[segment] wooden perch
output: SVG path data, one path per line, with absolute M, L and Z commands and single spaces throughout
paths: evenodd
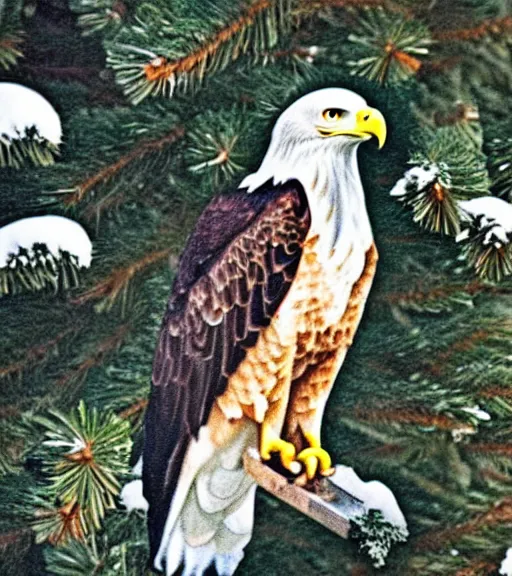
M 249 450 L 244 455 L 244 469 L 256 482 L 260 486 L 271 494 L 295 508 L 343 538 L 348 538 L 350 526 L 350 519 L 365 514 L 365 509 L 362 501 L 356 498 L 344 490 L 330 478 L 325 478 L 321 480 L 319 487 L 315 492 L 305 489 L 293 483 L 261 461 L 258 454 Z

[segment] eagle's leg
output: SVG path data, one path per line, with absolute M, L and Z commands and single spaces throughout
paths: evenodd
M 263 460 L 269 460 L 272 453 L 279 453 L 281 464 L 293 474 L 298 474 L 301 470 L 301 464 L 296 461 L 296 449 L 293 443 L 285 440 L 281 436 L 290 394 L 291 380 L 291 374 L 296 346 L 286 346 L 281 352 L 280 361 L 275 362 L 275 384 L 267 394 L 268 406 L 261 424 L 260 433 L 260 455 Z
M 298 449 L 296 460 L 302 463 L 307 480 L 313 480 L 317 475 L 328 476 L 334 472 L 331 457 L 321 444 L 321 427 L 325 406 L 340 367 L 345 357 L 348 347 L 344 346 L 324 355 L 322 362 L 309 367 L 298 379 L 294 381 L 286 421 L 286 436 Z
M 286 417 L 286 436 L 298 449 L 297 460 L 303 463 L 308 481 L 313 479 L 318 474 L 325 476 L 333 472 L 330 455 L 321 447 L 320 435 L 324 409 L 332 387 L 354 337 L 362 315 L 375 273 L 378 257 L 377 248 L 373 244 L 366 254 L 365 267 L 361 276 L 352 289 L 346 309 L 337 327 L 325 333 L 324 349 L 296 380 L 292 382 L 290 404 Z
M 304 449 L 297 455 L 296 459 L 304 465 L 306 476 L 308 480 L 314 479 L 318 471 L 321 476 L 329 476 L 333 474 L 335 470 L 332 466 L 332 461 L 331 457 L 327 451 L 321 447 L 321 443 L 320 436 L 318 436 L 312 432 L 304 432 L 304 436 L 309 444 L 309 447 Z
M 298 474 L 301 469 L 301 464 L 295 460 L 296 450 L 293 444 L 282 439 L 275 433 L 271 424 L 263 421 L 261 428 L 260 453 L 262 460 L 270 460 L 272 452 L 279 452 L 281 463 L 283 467 L 294 474 Z

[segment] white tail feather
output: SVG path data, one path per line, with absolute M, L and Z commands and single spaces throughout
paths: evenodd
M 161 571 L 165 565 L 165 576 L 171 576 L 184 564 L 183 576 L 202 576 L 209 566 L 214 565 L 219 576 L 232 576 L 243 557 L 243 550 L 251 538 L 254 518 L 254 502 L 256 486 L 251 478 L 245 474 L 243 467 L 243 455 L 247 448 L 257 446 L 257 426 L 248 420 L 230 444 L 222 448 L 215 448 L 210 439 L 207 427 L 201 429 L 197 441 L 191 442 L 185 458 L 175 494 L 169 512 L 160 546 L 155 559 L 155 567 Z

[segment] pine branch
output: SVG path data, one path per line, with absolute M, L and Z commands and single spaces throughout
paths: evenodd
M 120 348 L 130 333 L 133 327 L 131 323 L 127 322 L 117 327 L 113 333 L 94 345 L 94 351 L 76 366 L 68 369 L 61 377 L 54 381 L 57 391 L 60 387 L 59 397 L 64 394 L 63 390 L 77 382 L 82 383 L 91 369 L 102 365 L 110 355 Z M 54 405 L 55 397 L 55 389 L 54 388 L 36 402 L 31 396 L 21 398 L 21 403 L 11 404 L 0 406 L 0 420 L 5 420 L 22 416 L 24 410 L 28 410 L 30 406 L 36 411 L 40 411 L 48 408 Z M 73 399 L 76 390 L 71 391 L 67 390 L 65 398 L 68 403 Z M 74 329 L 78 331 L 82 326 Z
M 144 72 L 148 81 L 152 82 L 164 80 L 168 80 L 173 76 L 187 73 L 203 64 L 218 51 L 221 46 L 229 41 L 235 36 L 248 27 L 253 25 L 256 17 L 261 13 L 269 9 L 272 5 L 272 0 L 257 0 L 242 16 L 219 31 L 205 44 L 201 46 L 195 51 L 182 58 L 169 63 L 165 57 L 158 57 L 144 66 Z
M 134 416 L 145 410 L 148 404 L 148 398 L 141 398 L 133 404 L 124 410 L 119 413 L 119 416 L 124 419 L 129 419 Z
M 124 267 L 116 269 L 106 278 L 98 283 L 89 290 L 72 300 L 72 303 L 82 305 L 90 301 L 107 297 L 110 307 L 122 291 L 126 289 L 131 280 L 140 273 L 148 271 L 151 267 L 165 259 L 171 255 L 173 250 L 169 248 L 146 253 L 142 258 Z
M 468 284 L 463 285 L 457 284 L 441 286 L 424 291 L 420 290 L 400 291 L 393 291 L 382 295 L 382 299 L 392 304 L 398 304 L 403 301 L 425 302 L 432 299 L 445 298 L 460 292 L 464 292 L 471 295 L 475 295 L 483 293 L 494 295 L 508 295 L 512 293 L 512 288 L 505 286 L 495 286 L 490 284 L 486 284 L 478 280 L 474 280 Z
M 437 354 L 435 360 L 429 368 L 429 372 L 434 376 L 439 377 L 447 370 L 451 370 L 452 368 L 448 366 L 448 363 L 453 356 L 469 351 L 480 345 L 497 333 L 495 330 L 485 329 L 478 329 L 461 339 L 456 340 L 441 352 Z
M 30 129 L 18 139 L 13 138 L 9 138 L 4 135 L 0 134 L 0 168 L 4 168 L 8 167 L 18 169 L 25 167 L 28 161 L 34 166 L 49 166 L 55 163 L 55 159 L 59 154 L 59 146 L 53 143 L 39 137 L 36 130 Z
M 461 132 L 456 125 L 433 130 L 425 129 L 416 143 L 422 149 L 415 153 L 409 161 L 414 167 L 406 171 L 403 177 L 398 181 L 390 192 L 397 200 L 412 209 L 413 219 L 426 229 L 447 235 L 456 235 L 460 233 L 461 215 L 457 202 L 487 195 L 489 186 L 485 157 L 480 148 L 479 137 L 469 132 Z
M 3 0 L 0 4 L 0 69 L 8 70 L 16 64 L 17 60 L 23 56 L 23 54 L 20 48 L 25 38 L 21 26 L 21 17 L 22 3 L 17 0 Z
M 18 376 L 25 370 L 45 361 L 49 354 L 53 353 L 60 342 L 67 338 L 79 330 L 78 326 L 74 326 L 65 329 L 54 337 L 44 343 L 32 347 L 25 351 L 23 359 L 0 368 L 0 378 Z
M 402 14 L 405 16 L 412 16 L 411 10 L 404 6 L 390 0 L 303 0 L 295 11 L 298 15 L 307 14 L 314 14 L 320 10 L 327 8 L 354 8 L 358 9 L 369 8 L 383 8 L 388 11 Z
M 408 407 L 400 408 L 371 408 L 363 407 L 359 405 L 354 408 L 352 412 L 355 418 L 368 422 L 384 423 L 403 424 L 410 424 L 420 426 L 434 426 L 440 430 L 459 430 L 463 427 L 467 427 L 467 424 L 461 422 L 454 418 L 441 414 L 432 413 L 425 409 L 421 408 Z
M 420 58 L 428 54 L 431 41 L 428 29 L 416 20 L 409 19 L 402 14 L 395 14 L 382 9 L 365 10 L 358 19 L 356 29 L 348 36 L 348 40 L 355 44 L 350 53 L 350 57 L 355 59 L 347 61 L 352 74 L 365 77 L 382 85 L 397 83 L 403 81 L 416 74 L 422 66 L 422 62 Z
M 86 195 L 95 189 L 98 185 L 106 182 L 119 173 L 134 161 L 137 161 L 154 152 L 160 151 L 173 144 L 185 135 L 185 129 L 181 126 L 177 126 L 168 134 L 155 140 L 143 141 L 131 151 L 120 158 L 112 164 L 101 169 L 101 170 L 87 178 L 84 182 L 75 186 L 73 193 L 64 200 L 64 204 L 68 206 L 74 206 L 83 201 Z
M 0 38 L 0 67 L 6 70 L 8 70 L 15 65 L 18 59 L 23 56 L 21 49 L 24 39 L 22 34 L 20 32 L 16 33 L 9 33 Z
M 257 0 L 231 21 L 213 33 L 198 30 L 194 34 L 192 29 L 187 35 L 175 39 L 176 45 L 169 55 L 155 53 L 151 50 L 135 47 L 127 29 L 126 43 L 122 43 L 121 37 L 109 46 L 107 61 L 117 73 L 117 80 L 133 103 L 137 104 L 150 95 L 163 94 L 172 98 L 177 90 L 183 93 L 195 90 L 204 80 L 207 75 L 223 69 L 242 55 L 251 52 L 257 53 L 276 45 L 279 35 L 289 29 L 290 0 Z M 177 19 L 173 26 L 187 28 L 187 22 Z M 206 36 L 207 40 L 198 45 L 197 39 Z M 145 29 L 143 35 L 147 43 L 149 34 Z M 204 22 L 208 22 L 208 16 L 204 14 Z M 173 39 L 169 37 L 170 46 Z M 142 32 L 139 25 L 138 33 Z M 218 22 L 218 13 L 215 18 Z
M 507 17 L 487 20 L 475 27 L 462 29 L 450 30 L 445 30 L 433 33 L 433 38 L 439 42 L 462 41 L 472 41 L 479 40 L 488 36 L 503 36 L 512 32 L 512 16 L 505 16 Z
M 512 387 L 492 386 L 494 387 L 487 388 L 479 391 L 479 395 L 485 398 L 494 398 L 498 397 L 507 398 L 512 398 Z
M 419 551 L 430 550 L 435 550 L 445 547 L 447 542 L 454 542 L 464 536 L 472 534 L 482 529 L 501 524 L 512 522 L 512 498 L 507 498 L 502 501 L 494 505 L 486 512 L 479 514 L 470 520 L 463 523 L 440 530 L 436 530 L 419 537 L 414 544 L 415 550 Z
M 91 368 L 101 365 L 104 361 L 106 357 L 119 348 L 127 337 L 130 332 L 132 327 L 130 323 L 125 323 L 118 327 L 113 334 L 98 343 L 94 352 L 77 366 L 64 375 L 55 382 L 57 388 L 66 386 L 70 383 L 84 377 L 88 373 Z
M 127 16 L 128 6 L 120 0 L 102 0 L 101 2 L 86 0 L 71 0 L 70 5 L 71 9 L 78 13 L 78 25 L 83 29 L 82 36 L 89 36 L 100 32 L 104 35 L 108 35 L 115 34 Z
M 49 494 L 48 514 L 40 514 L 34 525 L 39 541 L 49 540 L 53 544 L 61 543 L 64 536 L 83 541 L 87 533 L 100 529 L 107 509 L 115 508 L 115 498 L 121 489 L 120 476 L 128 473 L 128 464 L 132 443 L 130 436 L 130 424 L 110 411 L 99 413 L 96 408 L 88 409 L 82 399 L 76 410 L 67 415 L 53 411 L 48 418 L 34 416 L 33 421 L 44 429 L 45 440 L 40 448 L 44 463 L 43 471 L 47 474 L 49 485 L 38 489 L 46 498 Z M 56 503 L 64 503 L 55 511 L 52 507 Z M 36 500 L 45 501 L 36 494 Z
M 424 475 L 414 472 L 402 467 L 399 472 L 401 476 L 417 485 L 421 489 L 427 493 L 430 497 L 438 499 L 444 502 L 451 507 L 457 507 L 461 509 L 466 509 L 468 503 L 467 499 L 460 491 L 456 492 L 448 490 L 445 484 L 441 484 L 431 480 Z
M 479 454 L 495 455 L 500 456 L 507 456 L 512 458 L 512 444 L 484 443 L 471 443 L 464 446 L 464 450 L 468 452 Z
M 40 498 L 36 497 L 34 503 L 35 506 L 33 528 L 36 533 L 36 543 L 42 543 L 46 541 L 55 546 L 64 544 L 71 540 L 83 541 L 89 531 L 83 508 L 74 500 L 64 504 L 60 507 L 56 507 Z
M 31 530 L 28 528 L 22 528 L 13 530 L 0 534 L 0 550 L 17 543 L 31 534 Z
M 485 576 L 489 575 L 494 574 L 498 567 L 495 563 L 477 560 L 475 560 L 471 565 L 462 569 L 457 571 L 453 576 Z

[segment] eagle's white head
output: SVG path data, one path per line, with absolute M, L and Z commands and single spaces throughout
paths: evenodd
M 360 143 L 375 137 L 380 149 L 386 138 L 386 123 L 380 111 L 368 106 L 363 98 L 350 90 L 339 88 L 327 88 L 312 92 L 298 99 L 281 114 L 274 127 L 269 148 L 258 170 L 244 179 L 240 185 L 250 193 L 271 179 L 275 185 L 292 179 L 300 180 L 307 195 L 312 217 L 311 234 L 319 233 L 325 250 L 329 254 L 336 253 L 338 258 L 342 258 L 352 250 L 354 241 L 358 243 L 363 251 L 369 247 L 373 239 L 357 162 L 357 150 Z
M 354 161 L 358 145 L 374 136 L 381 148 L 386 138 L 386 124 L 383 116 L 379 111 L 368 106 L 363 98 L 350 90 L 339 88 L 327 88 L 312 92 L 300 98 L 287 108 L 278 119 L 274 127 L 268 151 L 258 171 L 244 179 L 240 187 L 248 187 L 249 193 L 272 177 L 275 185 L 291 178 L 300 179 L 307 192 L 315 178 L 314 173 L 317 167 L 324 167 L 334 161 L 332 168 L 338 172 L 350 168 Z

